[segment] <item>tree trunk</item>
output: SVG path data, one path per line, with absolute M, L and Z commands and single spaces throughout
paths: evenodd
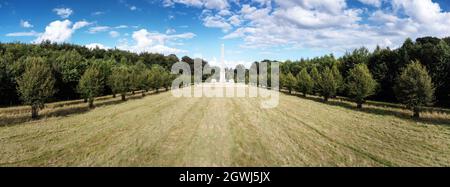
M 125 94 L 121 94 L 122 101 L 126 101 L 126 97 Z
M 90 98 L 88 99 L 89 101 L 89 108 L 94 108 L 94 98 Z
M 114 92 L 113 94 L 113 98 L 116 98 L 116 94 Z
M 414 114 L 413 117 L 417 119 L 421 118 L 420 117 L 420 108 L 418 107 L 414 107 L 413 110 Z
M 38 106 L 34 105 L 31 106 L 32 110 L 32 119 L 37 119 L 38 117 Z
M 307 98 L 305 97 L 307 97 L 307 93 L 305 91 L 303 94 L 303 97 Z
M 84 98 L 84 103 L 87 103 L 88 101 L 88 99 L 86 98 Z
M 146 93 L 146 91 L 142 91 L 142 97 L 145 97 Z
M 328 96 L 324 96 L 324 102 L 328 102 L 329 98 Z
M 135 95 L 135 91 L 132 91 L 132 95 Z

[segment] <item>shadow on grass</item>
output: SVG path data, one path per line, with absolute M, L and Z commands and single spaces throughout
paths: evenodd
M 80 114 L 88 112 L 93 109 L 88 107 L 88 104 L 81 101 L 69 102 L 72 104 L 68 105 L 56 107 L 48 107 L 49 111 L 42 111 L 38 119 L 32 121 L 31 114 L 27 113 L 16 115 L 0 117 L 0 127 L 5 126 L 12 126 L 19 125 L 26 122 L 35 121 L 42 119 L 54 117 L 63 117 L 76 114 Z M 123 103 L 127 101 L 141 99 L 147 96 L 157 95 L 166 91 L 161 91 L 157 92 L 147 92 L 145 96 L 142 95 L 142 92 L 137 92 L 133 95 L 128 93 L 126 100 L 123 102 L 118 94 L 116 98 L 108 97 L 101 97 L 96 99 L 94 103 L 95 107 L 101 107 Z M 78 105 L 80 106 L 70 106 L 72 105 Z
M 423 116 L 419 119 L 413 118 L 412 116 L 412 112 L 407 111 L 407 109 L 399 107 L 390 107 L 393 109 L 404 110 L 406 111 L 401 111 L 389 110 L 386 105 L 374 105 L 370 103 L 365 104 L 362 109 L 358 109 L 355 104 L 351 103 L 348 99 L 337 98 L 335 99 L 331 99 L 326 103 L 322 98 L 313 96 L 309 96 L 305 97 L 301 94 L 297 94 L 295 93 L 291 94 L 283 91 L 283 93 L 290 95 L 296 96 L 302 98 L 332 106 L 337 106 L 356 111 L 362 112 L 384 116 L 394 116 L 406 120 L 416 122 L 420 122 L 428 124 L 446 126 L 450 127 L 450 119 L 442 117 L 437 117 Z M 427 109 L 423 112 L 441 112 L 440 110 L 434 111 Z

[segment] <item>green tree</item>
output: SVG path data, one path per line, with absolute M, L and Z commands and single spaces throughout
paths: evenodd
M 157 65 L 153 65 L 151 69 L 150 68 L 150 73 L 148 79 L 149 79 L 150 87 L 158 93 L 160 88 L 162 87 L 164 82 L 163 77 L 164 70 L 161 66 Z
M 78 89 L 78 91 L 83 98 L 87 99 L 89 103 L 89 107 L 92 108 L 94 107 L 94 99 L 101 94 L 103 87 L 103 78 L 101 72 L 97 67 L 91 66 L 85 72 L 81 78 L 79 82 Z
M 338 88 L 338 84 L 334 77 L 332 70 L 330 68 L 326 67 L 322 73 L 322 75 L 319 81 L 320 94 L 324 99 L 324 101 L 328 101 L 328 99 L 335 96 Z
M 364 103 L 366 98 L 374 94 L 376 89 L 377 83 L 372 76 L 368 68 L 365 64 L 359 64 L 354 68 L 349 71 L 349 75 L 347 78 L 347 82 L 346 86 L 349 94 L 355 101 L 357 104 L 357 108 L 362 108 L 363 103 Z
M 419 118 L 421 109 L 424 106 L 431 104 L 434 98 L 434 93 L 435 89 L 431 78 L 428 73 L 427 69 L 418 61 L 414 61 L 405 68 L 400 75 L 397 80 L 397 84 L 394 88 L 396 95 L 399 101 L 400 101 L 413 111 L 415 118 Z
M 112 73 L 109 78 L 108 81 L 109 85 L 111 88 L 114 94 L 121 94 L 121 97 L 124 102 L 126 99 L 126 94 L 130 89 L 131 86 L 130 71 L 128 67 L 124 65 L 120 65 L 120 66 L 115 67 L 112 69 Z
M 28 57 L 25 61 L 27 66 L 23 75 L 18 78 L 17 82 L 18 86 L 17 88 L 21 98 L 26 105 L 31 105 L 32 113 L 32 118 L 35 119 L 38 117 L 38 110 L 44 108 L 44 105 L 48 98 L 52 96 L 55 92 L 54 88 L 55 80 L 52 73 L 51 69 L 46 62 L 45 58 L 37 57 Z
M 289 94 L 291 94 L 293 89 L 295 88 L 297 83 L 296 78 L 292 75 L 293 74 L 289 72 L 287 75 L 282 74 L 281 79 L 282 79 L 282 83 L 283 87 L 285 87 L 287 90 L 288 88 Z
M 332 70 L 331 68 L 334 77 L 338 86 L 338 92 L 341 92 L 344 88 L 345 87 L 344 84 L 345 84 L 344 79 L 341 74 L 336 63 L 335 62 L 332 66 Z
M 320 92 L 320 84 L 319 84 L 321 80 L 321 77 L 317 68 L 314 66 L 311 70 L 311 77 L 313 81 L 313 88 L 312 92 L 314 96 L 315 94 Z
M 303 68 L 297 76 L 297 88 L 299 92 L 302 92 L 304 97 L 309 93 L 311 93 L 314 85 L 314 83 L 306 68 Z

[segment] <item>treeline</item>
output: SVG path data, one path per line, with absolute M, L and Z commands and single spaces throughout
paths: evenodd
M 169 72 L 173 64 L 180 60 L 176 55 L 171 55 L 165 56 L 161 54 L 146 53 L 138 54 L 133 53 L 116 49 L 102 50 L 104 49 L 89 49 L 83 46 L 68 44 L 59 44 L 47 42 L 39 44 L 7 43 L 7 44 L 0 43 L 0 106 L 9 106 L 23 104 L 25 103 L 21 96 L 18 81 L 24 74 L 27 70 L 48 68 L 54 83 L 52 89 L 54 93 L 49 97 L 48 101 L 57 101 L 79 99 L 93 94 L 80 91 L 80 85 L 82 89 L 88 81 L 88 77 L 94 77 L 98 76 L 101 84 L 99 89 L 95 91 L 95 95 L 107 95 L 120 92 L 125 90 L 129 91 L 142 90 L 150 84 L 155 85 L 159 84 L 163 85 L 167 85 L 167 81 L 161 81 L 170 76 Z M 128 79 L 127 85 L 119 85 L 119 82 L 110 80 L 110 77 L 118 76 L 119 73 L 124 77 L 117 77 L 113 80 Z M 149 76 L 154 79 L 152 83 L 143 83 L 144 76 Z M 34 63 L 42 63 L 44 67 L 28 67 Z M 188 57 L 181 58 L 187 62 L 193 64 L 193 60 Z
M 0 105 L 7 106 L 22 104 L 31 105 L 33 118 L 37 117 L 38 110 L 43 107 L 45 102 L 78 99 L 85 99 L 90 107 L 94 107 L 94 97 L 113 94 L 115 98 L 117 93 L 125 100 L 126 93 L 144 90 L 143 95 L 146 91 L 153 90 L 158 91 L 162 88 L 169 89 L 174 78 L 170 73 L 171 66 L 180 60 L 174 55 L 165 56 L 160 54 L 145 53 L 139 54 L 113 49 L 108 50 L 96 49 L 90 49 L 80 46 L 68 44 L 58 44 L 46 42 L 40 44 L 28 44 L 16 43 L 0 44 Z M 190 61 L 190 57 L 183 57 L 184 60 Z
M 442 106 L 446 107 L 450 106 L 450 38 L 441 39 L 432 37 L 419 38 L 414 42 L 408 38 L 401 47 L 395 50 L 377 47 L 372 53 L 365 48 L 357 49 L 350 53 L 346 53 L 342 58 L 336 58 L 332 55 L 327 55 L 311 59 L 304 59 L 294 62 L 288 61 L 280 64 L 281 76 L 281 85 L 290 92 L 294 90 L 307 94 L 321 95 L 325 100 L 339 95 L 352 98 L 358 103 L 358 107 L 362 107 L 363 102 L 368 98 L 375 100 L 394 102 L 400 102 L 406 105 L 414 111 L 417 118 L 421 107 L 427 105 Z

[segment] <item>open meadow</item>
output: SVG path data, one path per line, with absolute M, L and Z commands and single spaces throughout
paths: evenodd
M 98 107 L 92 110 L 83 109 L 86 104 L 81 101 L 44 110 L 43 116 L 49 115 L 39 120 L 31 121 L 20 118 L 14 121 L 14 112 L 0 108 L 0 118 L 14 123 L 0 126 L 0 166 L 450 166 L 450 114 L 443 112 L 425 112 L 421 120 L 412 120 L 410 111 L 379 105 L 366 105 L 364 109 L 356 110 L 354 103 L 333 99 L 326 104 L 314 97 L 303 98 L 293 95 L 281 94 L 279 106 L 272 109 L 260 109 L 260 98 L 175 98 L 169 91 L 140 98 L 130 99 L 125 102 L 119 102 L 120 98 L 97 102 Z M 74 112 L 67 112 L 71 107 Z

